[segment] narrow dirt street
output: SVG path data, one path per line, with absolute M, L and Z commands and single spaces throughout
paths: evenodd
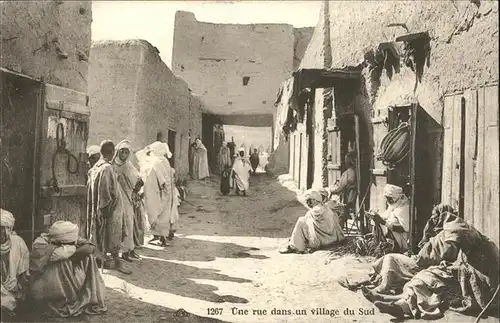
M 334 281 L 338 276 L 346 275 L 353 280 L 368 275 L 372 259 L 356 257 L 349 255 L 326 264 L 328 250 L 305 255 L 280 255 L 278 250 L 286 241 L 298 216 L 304 215 L 305 208 L 298 202 L 294 193 L 280 185 L 277 180 L 266 175 L 258 175 L 251 178 L 251 187 L 247 198 L 233 195 L 221 196 L 218 190 L 218 180 L 194 181 L 189 184 L 188 202 L 181 205 L 181 225 L 177 236 L 170 247 L 164 249 L 150 245 L 140 251 L 144 258 L 128 267 L 134 270 L 132 275 L 127 276 L 106 270 L 104 277 L 108 290 L 108 300 L 109 312 L 104 316 L 80 318 L 79 321 L 106 322 L 280 322 L 390 322 L 391 316 L 380 314 L 361 294 L 344 290 Z M 442 321 L 451 322 L 472 322 L 473 318 L 449 313 Z M 174 314 L 180 309 L 184 309 L 187 313 Z M 238 316 L 232 313 L 233 308 L 237 309 Z M 312 311 L 321 311 L 318 316 Z M 490 319 L 483 322 L 496 322 Z M 62 322 L 68 319 L 58 319 Z

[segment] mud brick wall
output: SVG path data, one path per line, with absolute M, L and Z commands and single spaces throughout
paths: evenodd
M 202 96 L 209 110 L 216 114 L 272 114 L 274 109 L 273 103 L 276 97 L 276 93 L 282 81 L 291 76 L 293 70 L 302 57 L 312 34 L 312 28 L 306 28 L 294 29 L 292 25 L 280 24 L 255 24 L 249 25 L 227 24 L 216 24 L 197 21 L 193 13 L 180 11 L 176 13 L 172 65 L 172 71 L 188 82 L 194 92 Z M 247 86 L 243 85 L 243 76 L 251 77 Z
M 2 67 L 36 78 L 45 77 L 45 82 L 82 92 L 87 92 L 88 57 L 91 40 L 91 31 L 92 9 L 90 1 L 4 1 L 0 4 L 1 12 L 0 26 L 2 42 L 0 57 Z M 66 54 L 67 58 L 57 55 L 57 47 Z
M 400 73 L 393 76 L 391 80 L 383 73 L 374 96 L 370 98 L 367 93 L 372 85 L 369 79 L 364 76 L 362 80 L 363 85 L 358 96 L 354 100 L 354 107 L 358 114 L 363 116 L 362 124 L 369 128 L 370 140 L 373 146 L 383 138 L 374 138 L 369 122 L 372 111 L 385 110 L 392 105 L 406 105 L 416 100 L 438 123 L 442 122 L 443 107 L 442 98 L 444 94 L 471 88 L 498 81 L 498 1 L 481 1 L 479 6 L 469 1 L 353 1 L 349 2 L 329 1 L 323 6 L 317 26 L 301 63 L 301 67 L 310 68 L 320 68 L 324 67 L 341 68 L 363 64 L 365 52 L 381 43 L 394 41 L 399 36 L 410 33 L 429 32 L 431 39 L 430 67 L 425 67 L 422 80 L 414 93 L 415 75 L 409 68 L 402 66 Z M 434 133 L 435 151 L 430 153 L 435 162 L 435 168 L 430 173 L 438 192 L 440 184 L 442 140 L 440 133 Z M 402 27 L 388 27 L 389 24 L 405 24 L 407 30 Z M 331 55 L 330 61 L 324 59 L 325 55 Z
M 156 48 L 144 40 L 131 40 L 127 41 L 107 41 L 94 43 L 91 50 L 90 86 L 89 90 L 91 113 L 89 142 L 98 143 L 104 139 L 110 139 L 116 142 L 126 139 L 130 140 L 134 151 L 139 150 L 156 140 L 157 133 L 161 131 L 166 139 L 169 130 L 176 132 L 175 147 L 170 148 L 175 151 L 175 167 L 179 178 L 185 178 L 188 174 L 188 158 L 189 132 L 191 128 L 191 138 L 201 135 L 201 118 L 203 103 L 198 97 L 192 95 L 187 83 L 175 76 L 161 59 Z

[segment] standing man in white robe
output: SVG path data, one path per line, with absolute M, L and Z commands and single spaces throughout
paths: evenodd
M 231 177 L 234 178 L 235 186 L 235 192 L 238 196 L 241 191 L 243 196 L 246 196 L 246 192 L 249 187 L 249 180 L 251 168 L 250 162 L 244 157 L 245 153 L 245 149 L 243 147 L 238 150 L 238 156 L 235 160 L 233 165 Z

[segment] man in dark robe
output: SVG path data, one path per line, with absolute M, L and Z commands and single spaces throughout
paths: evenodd
M 259 155 L 257 149 L 254 149 L 253 155 L 252 153 L 250 157 L 250 161 L 251 165 L 253 174 L 257 173 L 256 172 L 256 170 L 259 165 Z
M 119 256 L 119 253 L 124 236 L 123 213 L 123 203 L 116 174 L 111 164 L 115 151 L 115 147 L 113 141 L 106 140 L 101 143 L 100 148 L 101 157 L 89 172 L 89 178 L 87 186 L 87 219 L 85 237 L 96 244 L 98 250 L 101 256 L 105 257 L 108 253 L 111 254 L 111 259 L 104 260 L 104 267 L 110 269 L 115 269 L 125 274 L 131 274 L 130 270 L 124 268 L 123 263 Z

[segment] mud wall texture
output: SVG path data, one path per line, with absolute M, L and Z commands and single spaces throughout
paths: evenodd
M 422 79 L 414 92 L 416 79 L 413 71 L 403 65 L 400 72 L 389 79 L 384 70 L 373 96 L 370 91 L 373 85 L 364 72 L 361 80 L 362 86 L 358 94 L 353 100 L 353 108 L 361 118 L 361 126 L 368 128 L 369 141 L 376 151 L 376 143 L 382 139 L 374 136 L 370 120 L 372 115 L 386 115 L 388 106 L 404 105 L 417 101 L 438 124 L 442 124 L 443 106 L 442 98 L 445 94 L 472 88 L 498 81 L 498 2 L 490 1 L 471 2 L 465 1 L 327 1 L 323 6 L 319 20 L 301 64 L 301 68 L 320 68 L 324 67 L 339 68 L 361 66 L 366 52 L 384 42 L 393 42 L 398 37 L 409 33 L 428 32 L 430 36 L 430 67 L 425 67 Z M 431 171 L 433 179 L 439 187 L 441 168 L 442 142 L 440 133 L 433 133 L 436 152 L 430 152 L 435 162 L 435 169 Z M 316 126 L 321 122 L 321 117 L 317 113 Z M 316 137 L 321 138 L 320 131 L 316 131 Z M 315 168 L 325 167 L 317 164 Z M 319 169 L 314 173 L 319 176 Z M 397 26 L 389 27 L 392 23 Z
M 0 27 L 2 39 L 0 57 L 1 67 L 36 78 L 45 77 L 45 82 L 86 93 L 87 91 L 88 59 L 91 40 L 92 7 L 90 1 L 2 1 L 0 4 L 1 12 Z
M 107 41 L 94 43 L 91 50 L 90 61 L 89 93 L 91 110 L 89 142 L 97 144 L 104 139 L 110 139 L 116 142 L 126 139 L 130 140 L 134 151 L 137 151 L 156 140 L 158 132 L 162 132 L 166 141 L 169 131 L 175 132 L 175 145 L 170 147 L 175 156 L 175 167 L 179 178 L 185 178 L 188 174 L 188 151 L 190 135 L 193 141 L 197 136 L 201 136 L 201 119 L 203 104 L 199 98 L 192 95 L 186 83 L 174 75 L 162 61 L 155 47 L 143 40 L 130 40 L 128 41 Z
M 199 22 L 191 12 L 176 12 L 172 65 L 173 72 L 186 80 L 195 93 L 200 95 L 206 104 L 208 110 L 215 114 L 267 114 L 272 115 L 274 109 L 273 105 L 277 90 L 282 81 L 290 76 L 296 64 L 302 57 L 312 32 L 311 28 L 294 29 L 292 25 L 280 24 L 256 24 L 252 25 L 218 24 Z M 245 76 L 249 78 L 246 86 L 244 82 Z

